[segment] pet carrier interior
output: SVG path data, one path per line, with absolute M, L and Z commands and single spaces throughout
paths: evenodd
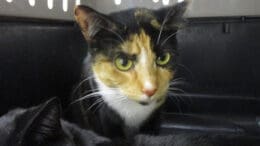
M 223 133 L 253 135 L 260 135 L 260 75 L 260 0 L 217 0 L 194 0 L 190 5 L 186 15 L 188 21 L 186 26 L 178 32 L 179 52 L 179 75 L 185 82 L 178 87 L 182 91 L 168 98 L 163 117 L 162 132 L 167 133 L 180 131 Z M 72 89 L 78 81 L 83 60 L 86 55 L 87 45 L 73 18 L 73 9 L 75 5 L 84 4 L 106 14 L 135 7 L 145 7 L 153 9 L 158 9 L 181 1 L 177 0 L 105 0 L 0 0 L 0 114 L 4 114 L 9 110 L 16 107 L 27 107 L 38 104 L 52 97 L 56 96 L 61 98 L 64 106 L 68 104 Z

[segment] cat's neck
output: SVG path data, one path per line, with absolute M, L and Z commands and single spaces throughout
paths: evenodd
M 117 98 L 123 95 L 120 95 L 120 91 L 114 90 L 112 90 L 108 88 L 100 81 L 96 78 L 93 79 L 96 81 L 98 88 L 102 95 L 101 96 L 105 103 L 117 113 L 122 119 L 127 127 L 137 128 L 138 129 L 151 115 L 158 107 L 158 106 L 155 102 L 148 105 L 141 105 L 141 104 L 131 100 L 126 97 L 125 96 L 125 100 L 117 100 Z

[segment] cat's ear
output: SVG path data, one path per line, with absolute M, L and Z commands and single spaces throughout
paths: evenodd
M 107 16 L 98 12 L 91 8 L 83 5 L 80 5 L 76 7 L 74 11 L 74 16 L 76 21 L 80 27 L 85 38 L 88 41 L 94 40 L 97 34 L 101 31 L 105 31 L 108 33 L 115 32 L 122 29 L 123 27 L 122 25 L 112 20 Z M 103 34 L 102 34 L 103 36 L 105 35 Z
M 161 27 L 162 25 L 164 30 L 171 29 L 178 29 L 185 25 L 185 20 L 183 16 L 186 11 L 188 7 L 191 2 L 191 0 L 185 0 L 185 1 L 178 3 L 172 6 L 160 9 L 155 12 L 156 15 L 160 25 Z
M 33 117 L 27 125 L 24 130 L 22 141 L 22 146 L 35 145 L 41 144 L 51 139 L 55 139 L 56 138 L 61 134 L 62 130 L 60 121 L 61 115 L 61 109 L 60 102 L 58 98 L 52 98 L 46 102 L 37 109 L 36 108 L 36 112 Z

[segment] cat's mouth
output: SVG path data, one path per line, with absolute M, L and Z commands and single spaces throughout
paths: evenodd
M 156 100 L 150 100 L 142 101 L 138 101 L 138 103 L 144 106 L 146 106 L 152 103 L 153 102 L 159 103 L 163 101 L 163 100 L 164 99 L 160 98 Z
M 139 103 L 144 106 L 151 104 L 150 103 L 146 101 L 140 101 Z
M 128 97 L 128 99 L 134 102 L 144 106 L 147 106 L 153 103 L 156 103 L 156 100 L 148 98 L 144 99 L 140 98 L 142 99 L 139 98 L 135 99 L 137 98 L 132 98 Z

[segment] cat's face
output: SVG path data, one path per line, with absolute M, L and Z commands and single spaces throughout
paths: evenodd
M 169 8 L 157 11 L 153 11 L 146 9 L 136 9 L 124 16 L 129 18 L 131 22 L 116 19 L 116 17 L 103 15 L 86 6 L 80 6 L 75 9 L 75 18 L 82 30 L 83 34 L 87 40 L 90 46 L 89 51 L 92 56 L 92 68 L 95 79 L 98 84 L 101 93 L 104 97 L 111 96 L 116 97 L 113 99 L 104 99 L 107 100 L 129 100 L 146 105 L 154 103 L 159 106 L 165 99 L 170 81 L 174 77 L 176 57 L 176 51 L 177 47 L 175 34 L 176 34 L 182 15 L 186 8 L 187 3 L 182 3 Z M 162 14 L 164 18 L 161 18 Z
M 93 64 L 93 71 L 96 78 L 102 86 L 100 88 L 104 88 L 105 92 L 117 92 L 117 94 L 139 103 L 145 104 L 149 104 L 152 102 L 162 103 L 164 99 L 170 81 L 174 75 L 174 71 L 170 63 L 172 63 L 175 58 L 174 54 L 171 51 L 167 50 L 158 53 L 155 51 L 154 44 L 150 35 L 145 32 L 145 30 L 140 30 L 140 32 L 132 34 L 123 42 L 116 46 L 117 50 L 112 56 L 108 56 L 105 54 L 98 54 L 95 58 Z M 106 90 L 110 87 L 110 91 Z

